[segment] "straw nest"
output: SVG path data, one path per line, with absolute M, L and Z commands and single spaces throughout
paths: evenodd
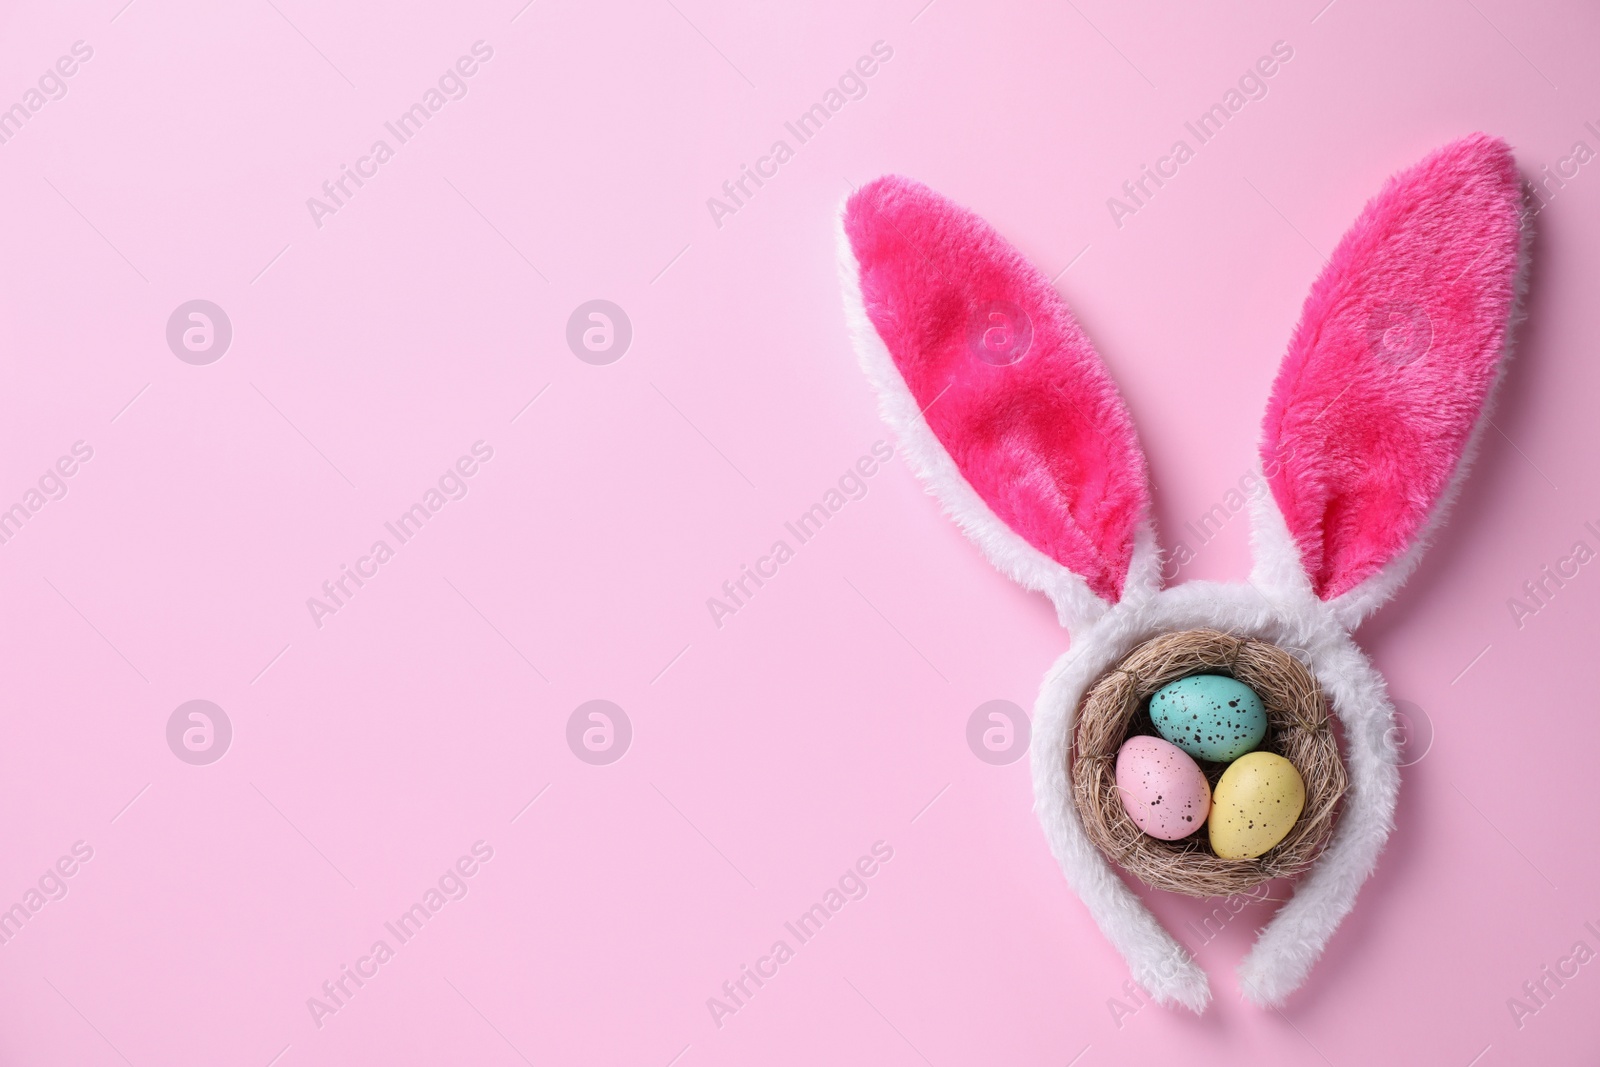
M 1198 897 L 1225 896 L 1245 891 L 1273 879 L 1293 876 L 1307 869 L 1329 841 L 1348 780 L 1330 724 L 1327 702 L 1311 670 L 1283 649 L 1263 641 L 1205 629 L 1166 633 L 1140 644 L 1089 688 L 1080 705 L 1069 760 L 1073 797 L 1088 836 L 1107 857 L 1152 887 Z M 1148 714 L 1148 698 L 1161 687 L 1180 678 L 1201 673 L 1225 674 L 1247 685 L 1261 697 L 1268 716 L 1268 733 L 1259 748 L 1285 757 L 1296 767 L 1306 786 L 1306 805 L 1298 821 L 1281 842 L 1255 860 L 1225 860 L 1214 854 L 1204 829 L 1180 841 L 1163 841 L 1140 832 L 1125 811 L 1115 783 L 1116 755 L 1125 738 L 1138 733 L 1155 734 Z M 1213 788 L 1226 765 L 1199 761 Z

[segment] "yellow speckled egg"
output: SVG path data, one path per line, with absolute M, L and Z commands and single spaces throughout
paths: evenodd
M 1243 755 L 1228 766 L 1214 789 L 1208 821 L 1210 843 L 1215 853 L 1223 859 L 1251 859 L 1262 855 L 1282 840 L 1298 820 L 1305 804 L 1305 787 L 1300 774 L 1289 760 L 1271 752 L 1257 751 Z

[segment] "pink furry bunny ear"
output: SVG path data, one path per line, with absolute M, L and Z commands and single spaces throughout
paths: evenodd
M 1524 260 L 1521 184 L 1511 151 L 1503 141 L 1480 134 L 1450 144 L 1390 180 L 1342 240 L 1313 288 L 1273 389 L 1264 425 L 1261 458 L 1277 513 L 1261 515 L 1258 577 L 1270 584 L 1305 583 L 1351 626 L 1391 595 L 1414 567 L 1431 530 L 1441 521 L 1467 465 L 1510 343 Z
M 907 455 L 946 509 L 999 569 L 1027 587 L 1050 595 L 1065 625 L 1091 622 L 1120 599 L 1132 573 L 1153 583 L 1157 557 L 1147 521 L 1148 493 L 1144 461 L 1129 414 L 1092 345 L 1044 275 L 980 218 L 914 181 L 888 175 L 864 186 L 848 199 L 841 216 L 841 272 L 858 352 Z

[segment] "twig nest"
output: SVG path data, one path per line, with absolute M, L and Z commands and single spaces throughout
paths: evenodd
M 1267 642 L 1210 630 L 1188 630 L 1159 635 L 1137 646 L 1087 690 L 1078 710 L 1068 765 L 1074 801 L 1088 837 L 1108 858 L 1154 888 L 1200 897 L 1233 895 L 1277 878 L 1293 877 L 1309 867 L 1329 841 L 1348 779 L 1330 723 L 1326 699 L 1310 670 L 1286 651 Z M 1214 851 L 1205 831 L 1177 840 L 1161 840 L 1142 831 L 1128 815 L 1118 791 L 1114 764 L 1121 744 L 1132 735 L 1153 733 L 1148 706 L 1150 695 L 1175 680 L 1201 674 L 1224 675 L 1238 680 L 1260 697 L 1269 723 L 1260 750 L 1281 756 L 1295 768 L 1304 784 L 1304 808 L 1285 836 L 1262 855 L 1248 859 L 1224 859 Z M 1222 764 L 1201 763 L 1213 788 L 1225 768 Z

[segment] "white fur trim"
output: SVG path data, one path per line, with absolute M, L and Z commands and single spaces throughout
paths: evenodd
M 1139 522 L 1135 529 L 1135 544 L 1128 571 L 1121 594 L 1121 599 L 1143 599 L 1155 595 L 1160 589 L 1163 581 L 1161 556 L 1150 517 L 1147 513 Z
M 1251 539 L 1254 562 L 1250 582 L 1269 595 L 1311 596 L 1311 585 L 1305 572 L 1299 548 L 1289 531 L 1259 465 L 1256 471 L 1261 479 L 1261 490 L 1251 496 L 1249 501 L 1252 521 Z
M 1394 714 L 1383 679 L 1353 642 L 1346 637 L 1320 643 L 1313 657 L 1316 674 L 1344 728 L 1344 756 L 1351 783 L 1330 845 L 1264 930 L 1237 971 L 1245 998 L 1262 1007 L 1279 1006 L 1301 985 L 1373 870 L 1391 831 L 1399 784 L 1398 758 Z
M 837 229 L 838 264 L 847 320 L 862 369 L 877 392 L 881 416 L 895 432 L 909 464 L 955 522 L 1001 572 L 1028 589 L 1045 593 L 1056 606 L 1059 621 L 1074 634 L 1102 616 L 1109 606 L 1077 575 L 1031 545 L 995 514 L 970 485 L 932 431 L 866 311 L 860 289 L 859 266 L 844 229 L 844 210 L 841 206 Z
M 1333 841 L 1292 897 L 1268 925 L 1240 969 L 1246 996 L 1258 1004 L 1278 1004 L 1301 983 L 1372 870 L 1392 824 L 1398 778 L 1392 711 L 1381 680 L 1328 607 L 1307 593 L 1279 588 L 1271 598 L 1249 585 L 1192 582 L 1143 598 L 1129 598 L 1110 611 L 1060 658 L 1045 679 L 1035 709 L 1032 764 L 1037 812 L 1049 843 L 1068 880 L 1102 930 L 1128 962 L 1136 981 L 1157 1001 L 1203 1011 L 1210 997 L 1208 982 L 1189 951 L 1165 931 L 1086 836 L 1071 796 L 1067 765 L 1077 708 L 1088 686 L 1137 644 L 1161 632 L 1205 626 L 1263 639 L 1300 654 L 1320 680 L 1345 730 L 1350 787 Z

